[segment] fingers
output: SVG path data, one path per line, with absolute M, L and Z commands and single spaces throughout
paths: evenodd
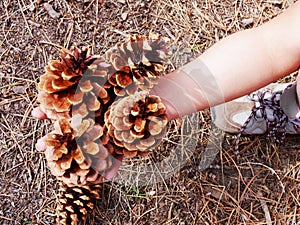
M 47 119 L 47 117 L 45 113 L 39 108 L 41 107 L 37 107 L 33 109 L 31 113 L 33 117 L 34 117 L 41 120 L 43 119 Z
M 39 108 L 41 107 L 37 107 L 33 109 L 31 113 L 33 117 L 34 117 L 41 120 L 43 119 L 47 119 L 47 117 L 45 113 Z M 37 142 L 35 146 L 38 151 L 43 152 L 46 150 L 46 146 L 44 142 L 45 136 L 37 140 Z
M 104 178 L 107 180 L 112 180 L 112 179 L 116 174 L 119 169 L 119 168 L 121 165 L 123 158 L 123 156 L 119 155 L 118 156 L 113 158 L 112 167 L 104 174 Z
M 35 146 L 38 151 L 43 152 L 46 150 L 46 146 L 44 140 L 46 137 L 46 136 L 43 137 L 37 140 L 37 142 Z

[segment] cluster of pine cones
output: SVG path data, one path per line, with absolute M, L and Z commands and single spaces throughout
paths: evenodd
M 136 35 L 128 37 L 125 42 L 117 44 L 106 53 L 105 58 L 98 55 L 91 55 L 89 48 L 85 47 L 81 49 L 73 47 L 69 50 L 63 49 L 60 54 L 60 60 L 51 60 L 45 68 L 45 73 L 40 78 L 38 99 L 41 108 L 52 121 L 54 125 L 53 131 L 46 136 L 44 140 L 46 147 L 45 155 L 50 172 L 62 182 L 59 194 L 57 212 L 57 225 L 76 225 L 80 220 L 84 220 L 94 207 L 94 200 L 99 198 L 99 193 L 104 174 L 112 167 L 114 158 L 122 157 L 133 157 L 137 155 L 145 155 L 152 149 L 158 146 L 165 133 L 167 124 L 166 109 L 158 96 L 149 95 L 149 91 L 156 83 L 158 77 L 165 74 L 165 65 L 168 54 L 168 39 L 162 38 L 158 35 L 150 34 L 149 37 Z

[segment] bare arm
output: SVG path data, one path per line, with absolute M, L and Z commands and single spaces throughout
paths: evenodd
M 211 47 L 194 62 L 188 64 L 182 68 L 167 75 L 152 92 L 162 97 L 168 108 L 168 116 L 170 119 L 204 109 L 217 104 L 234 99 L 258 89 L 287 75 L 299 68 L 300 64 L 300 1 L 297 1 L 294 5 L 276 18 L 257 28 L 249 30 L 242 31 L 225 38 Z M 210 74 L 215 81 L 217 88 L 221 93 L 222 97 L 209 99 L 209 93 L 205 90 L 203 81 L 200 77 L 205 73 L 205 69 L 201 68 L 203 65 L 197 61 L 205 64 Z M 185 93 L 185 96 L 179 96 L 178 92 Z

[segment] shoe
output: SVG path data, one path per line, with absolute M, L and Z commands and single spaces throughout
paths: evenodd
M 224 104 L 219 105 L 211 108 L 211 112 L 213 121 L 216 126 L 226 132 L 238 134 L 266 134 L 277 142 L 283 142 L 286 133 L 295 134 L 300 132 L 300 125 L 299 110 L 296 91 L 296 85 L 292 83 L 285 84 L 272 84 L 255 92 Z

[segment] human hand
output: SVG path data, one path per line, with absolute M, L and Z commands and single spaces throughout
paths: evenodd
M 110 168 L 103 176 L 104 179 L 107 180 L 112 180 L 112 179 L 116 174 L 122 162 L 123 158 L 123 156 L 121 155 L 117 155 L 119 156 L 114 157 L 112 162 L 112 166 Z M 47 118 L 46 114 L 42 111 L 40 107 L 37 107 L 32 110 L 32 116 L 40 120 L 47 119 Z M 44 141 L 46 136 L 43 137 L 37 140 L 36 147 L 37 150 L 41 152 L 45 152 L 46 148 L 45 142 Z

